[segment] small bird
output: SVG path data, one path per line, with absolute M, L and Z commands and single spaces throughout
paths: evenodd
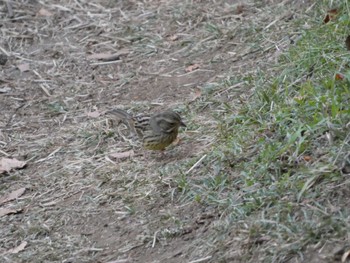
M 107 113 L 112 114 L 118 117 L 121 121 L 125 123 L 133 134 L 136 133 L 142 142 L 144 148 L 152 150 L 160 150 L 162 151 L 168 146 L 176 139 L 178 134 L 178 130 L 180 126 L 186 127 L 185 123 L 181 119 L 179 114 L 171 110 L 167 110 L 163 112 L 152 115 L 141 115 L 133 116 L 123 110 L 119 109 L 114 109 L 107 112 Z

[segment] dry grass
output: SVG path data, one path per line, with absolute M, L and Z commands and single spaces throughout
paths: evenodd
M 23 212 L 1 217 L 0 250 L 1 262 L 124 262 L 246 262 L 250 260 L 263 261 L 265 255 L 258 248 L 254 254 L 255 246 L 271 240 L 254 234 L 260 226 L 242 219 L 238 221 L 241 231 L 227 227 L 234 221 L 231 207 L 241 200 L 242 193 L 239 188 L 221 188 L 223 182 L 233 185 L 241 180 L 237 170 L 217 166 L 218 160 L 227 156 L 220 143 L 231 134 L 225 134 L 230 117 L 241 110 L 262 83 L 251 84 L 260 75 L 278 71 L 270 67 L 289 46 L 290 39 L 300 35 L 298 24 L 292 23 L 313 12 L 314 4 L 307 1 L 102 1 L 13 1 L 0 7 L 1 27 L 0 51 L 8 57 L 7 65 L 1 66 L 0 87 L 9 90 L 0 94 L 0 156 L 14 157 L 28 162 L 27 167 L 0 176 L 0 196 L 22 187 L 27 189 L 24 195 L 15 201 L 4 205 Z M 144 152 L 118 127 L 102 114 L 95 116 L 90 112 L 102 113 L 113 107 L 128 109 L 134 112 L 152 112 L 166 108 L 176 108 L 185 119 L 188 129 L 180 134 L 180 144 L 170 148 L 164 158 L 155 153 Z M 130 158 L 114 159 L 110 154 L 125 152 L 132 149 L 137 153 Z M 29 243 L 21 253 L 11 254 L 7 251 L 19 245 L 23 240 Z M 252 148 L 243 158 L 250 159 L 255 153 Z M 198 70 L 186 70 L 192 64 L 199 64 Z M 272 251 L 276 245 L 271 241 L 268 251 Z M 29 64 L 29 70 L 18 70 Z M 291 256 L 297 258 L 298 251 Z M 259 191 L 252 186 L 251 191 Z

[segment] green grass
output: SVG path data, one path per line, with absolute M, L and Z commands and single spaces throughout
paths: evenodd
M 303 253 L 311 246 L 321 247 L 330 240 L 346 242 L 350 224 L 350 206 L 347 202 L 346 194 L 350 181 L 348 176 L 341 173 L 341 163 L 350 149 L 350 51 L 346 50 L 344 41 L 349 33 L 350 19 L 350 8 L 345 0 L 338 8 L 339 13 L 335 19 L 324 25 L 320 19 L 329 7 L 320 3 L 318 14 L 308 22 L 312 27 L 302 31 L 301 36 L 269 71 L 236 79 L 235 82 L 245 81 L 247 87 L 254 87 L 254 91 L 248 102 L 236 112 L 230 103 L 215 105 L 223 110 L 219 115 L 218 134 L 217 139 L 219 143 L 209 155 L 207 160 L 212 160 L 200 171 L 201 175 L 193 178 L 182 175 L 178 178 L 178 187 L 197 202 L 218 207 L 225 215 L 225 227 L 217 232 L 218 240 L 233 230 L 245 233 L 245 237 L 253 240 L 263 237 L 268 241 L 253 243 L 251 249 L 244 249 L 243 257 L 248 261 L 253 260 L 251 250 L 260 253 L 262 261 L 270 262 L 283 261 L 293 257 L 303 260 Z M 233 84 L 226 81 L 222 84 L 227 88 Z M 344 76 L 342 80 L 335 79 L 338 73 Z M 225 247 L 218 247 L 224 255 L 227 250 Z M 207 99 L 213 101 L 210 91 Z

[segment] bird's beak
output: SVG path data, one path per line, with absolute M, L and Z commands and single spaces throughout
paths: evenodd
M 180 126 L 185 127 L 187 127 L 185 123 L 182 121 L 180 122 Z

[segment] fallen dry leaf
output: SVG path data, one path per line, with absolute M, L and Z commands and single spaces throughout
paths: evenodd
M 200 97 L 201 97 L 201 89 L 197 88 L 196 88 L 194 92 L 191 93 L 191 94 L 190 102 L 192 102 L 196 100 Z
M 343 80 L 344 79 L 344 75 L 339 73 L 336 73 L 335 76 L 335 80 Z
M 40 16 L 51 16 L 54 14 L 49 11 L 43 8 L 42 8 L 38 11 L 37 15 Z
M 329 21 L 334 20 L 337 14 L 338 14 L 338 10 L 336 9 L 330 9 L 332 10 L 329 10 L 328 9 L 327 14 L 323 21 L 324 23 L 328 23 Z
M 350 35 L 348 36 L 347 37 L 345 41 L 345 43 L 347 50 L 350 50 Z
M 0 160 L 0 174 L 6 172 L 8 172 L 13 169 L 19 168 L 23 168 L 26 164 L 26 162 L 17 160 L 18 159 L 2 158 Z
M 308 162 L 312 161 L 312 157 L 310 156 L 303 156 L 303 159 L 307 162 Z
M 328 23 L 331 19 L 330 20 L 330 16 L 331 15 L 327 14 L 323 21 L 325 22 L 323 23 Z
M 174 34 L 176 35 L 172 35 L 168 37 L 168 40 L 173 41 L 175 41 L 179 39 L 178 35 Z
M 7 251 L 7 252 L 12 254 L 16 254 L 24 250 L 24 249 L 27 245 L 27 242 L 26 241 L 22 241 L 22 243 L 18 246 L 14 248 Z
M 334 9 L 331 9 L 327 11 L 329 14 L 336 15 L 338 14 L 338 9 L 336 8 L 332 8 Z
M 195 70 L 200 68 L 200 65 L 198 64 L 193 64 L 191 65 L 187 67 L 186 67 L 185 71 L 187 72 L 191 72 Z
M 0 208 L 0 217 L 5 216 L 3 215 L 14 214 L 18 213 L 22 211 L 21 209 L 19 210 L 12 209 L 6 208 Z
M 27 63 L 25 63 L 17 65 L 17 68 L 22 72 L 24 72 L 29 71 L 30 67 L 31 66 Z
M 97 109 L 96 111 L 90 112 L 86 112 L 86 114 L 87 116 L 92 118 L 96 118 L 102 115 L 101 114 Z
M 3 198 L 0 199 L 0 204 L 2 204 L 6 202 L 11 201 L 16 199 L 22 195 L 23 195 L 26 189 L 27 188 L 22 188 L 18 189 L 12 192 L 8 195 L 3 197 Z
M 133 150 L 129 150 L 129 151 L 122 152 L 118 152 L 110 154 L 111 157 L 118 159 L 126 158 L 131 157 L 134 155 L 134 151 Z
M 244 12 L 245 10 L 245 5 L 244 4 L 240 4 L 238 5 L 237 6 L 235 12 L 235 14 L 240 14 Z

